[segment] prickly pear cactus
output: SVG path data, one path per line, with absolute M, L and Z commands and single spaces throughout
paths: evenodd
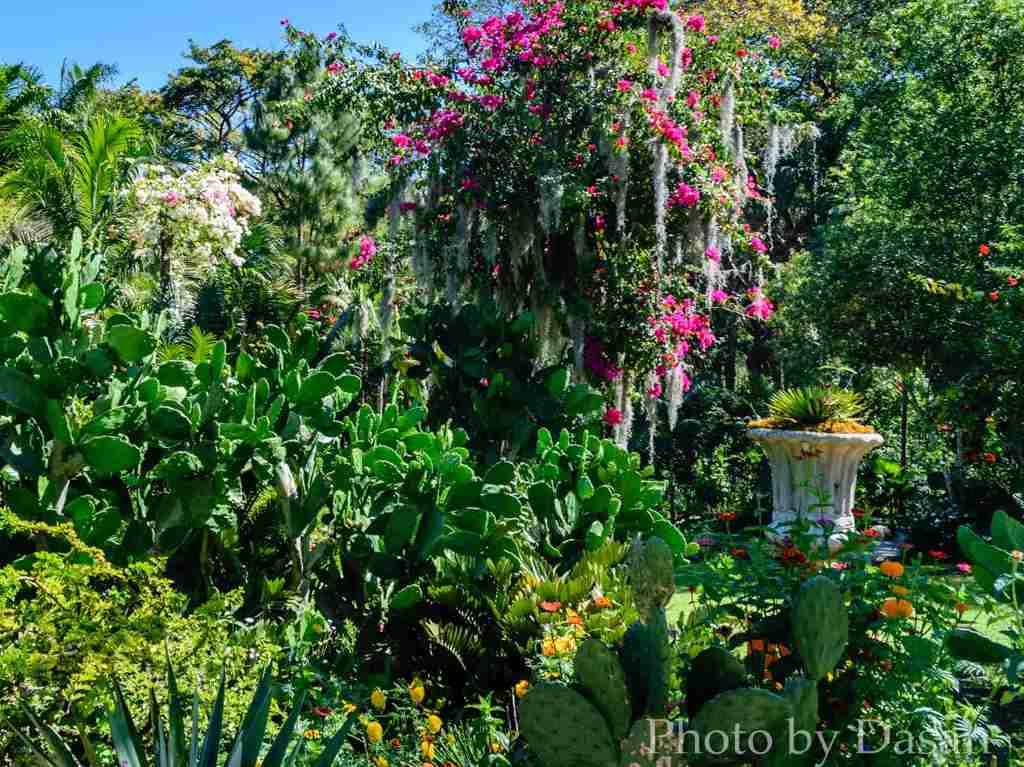
M 645 713 L 652 716 L 664 715 L 668 703 L 670 664 L 670 652 L 667 621 L 663 609 L 650 623 L 634 622 L 625 634 L 620 659 L 628 681 L 634 713 Z
M 692 720 L 702 706 L 716 696 L 727 691 L 747 686 L 747 677 L 743 664 L 723 647 L 709 647 L 693 658 L 686 682 L 686 703 L 688 716 Z
M 591 700 L 604 716 L 610 726 L 614 738 L 619 741 L 628 734 L 632 718 L 632 707 L 624 671 L 620 662 L 614 653 L 598 640 L 592 638 L 587 640 L 579 647 L 574 662 L 577 675 L 580 683 Z
M 607 723 L 595 706 L 574 690 L 552 683 L 544 683 L 532 689 L 523 700 L 519 711 L 521 729 L 531 749 L 545 767 L 618 767 L 619 759 L 618 748 Z
M 818 681 L 835 668 L 841 659 L 847 643 L 849 634 L 849 617 L 840 589 L 835 583 L 825 576 L 816 576 L 803 584 L 797 595 L 791 618 L 794 641 L 810 677 Z
M 633 726 L 627 738 L 622 741 L 621 746 L 620 767 L 665 767 L 669 764 L 673 767 L 684 764 L 682 755 L 677 754 L 677 745 L 680 734 L 676 724 L 665 720 L 641 718 Z M 670 762 L 665 761 L 666 757 L 670 758 Z
M 638 536 L 633 545 L 630 562 L 630 579 L 634 600 L 643 621 L 648 623 L 659 608 L 663 609 L 675 593 L 675 585 L 673 555 L 671 548 L 661 538 L 651 537 L 644 543 Z
M 794 712 L 794 730 L 813 733 L 817 729 L 819 708 L 818 688 L 817 681 L 801 677 L 792 677 L 787 680 L 783 694 L 792 704 Z
M 684 739 L 686 748 L 691 751 L 691 760 L 697 764 L 727 764 L 748 760 L 751 754 L 744 751 L 750 743 L 750 733 L 763 730 L 775 739 L 776 735 L 783 732 L 794 713 L 793 705 L 787 698 L 761 689 L 745 688 L 722 693 L 703 706 L 691 723 L 691 728 L 699 737 L 699 749 L 695 748 L 693 737 Z M 718 751 L 722 744 L 722 738 L 713 735 L 709 744 L 706 736 L 713 732 L 721 732 L 729 735 L 728 746 L 721 755 L 712 755 L 709 750 Z M 754 746 L 759 748 L 763 745 L 755 739 Z M 734 736 L 738 730 L 739 737 Z

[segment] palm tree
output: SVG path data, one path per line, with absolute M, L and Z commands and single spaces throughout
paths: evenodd
M 132 169 L 136 161 L 145 154 L 144 131 L 136 121 L 117 114 L 97 112 L 80 128 L 67 130 L 46 119 L 27 119 L 0 140 L 0 147 L 18 158 L 14 170 L 0 181 L 0 193 L 10 196 L 29 214 L 45 218 L 51 223 L 55 236 L 61 239 L 69 238 L 76 227 L 81 229 L 89 245 L 98 246 L 106 241 L 108 227 L 115 221 L 124 187 L 130 181 Z
M 41 84 L 41 74 L 36 70 L 21 64 L 8 65 L 0 63 L 0 137 L 4 136 L 30 114 L 37 113 L 47 105 L 48 89 Z M 6 166 L 11 158 L 0 151 L 0 168 Z

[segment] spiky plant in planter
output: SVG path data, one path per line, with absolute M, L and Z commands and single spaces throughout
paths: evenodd
M 788 538 L 799 521 L 809 525 L 812 532 L 820 536 L 833 552 L 842 547 L 856 526 L 852 511 L 855 493 L 857 465 L 862 457 L 883 442 L 882 437 L 861 421 L 865 408 L 862 398 L 854 392 L 831 387 L 814 386 L 780 391 L 770 402 L 770 417 L 748 423 L 749 436 L 762 446 L 771 464 L 773 491 L 773 516 L 769 534 L 776 539 Z
M 747 428 L 767 428 L 834 433 L 869 433 L 875 431 L 860 422 L 865 410 L 864 401 L 859 394 L 848 390 L 821 386 L 812 386 L 779 391 L 773 396 L 769 404 L 770 417 L 750 422 Z

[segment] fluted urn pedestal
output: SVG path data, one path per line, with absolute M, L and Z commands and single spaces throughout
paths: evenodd
M 812 531 L 827 540 L 830 552 L 836 551 L 856 527 L 853 512 L 858 463 L 866 454 L 883 443 L 883 438 L 878 433 L 829 433 L 761 428 L 748 429 L 749 436 L 762 447 L 770 461 L 773 493 L 773 515 L 769 531 L 770 537 L 779 540 L 786 538 L 795 521 L 802 518 Z

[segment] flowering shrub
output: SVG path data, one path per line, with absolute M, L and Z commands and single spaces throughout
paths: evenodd
M 331 103 L 360 98 L 370 113 L 369 132 L 392 168 L 393 215 L 411 219 L 413 268 L 426 292 L 442 289 L 452 305 L 465 293 L 494 294 L 509 314 L 531 308 L 549 338 L 572 342 L 578 369 L 617 389 L 612 408 L 623 413 L 618 435 L 628 435 L 631 391 L 638 387 L 653 396 L 689 387 L 690 371 L 715 341 L 709 309 L 716 305 L 761 321 L 771 315 L 774 305 L 759 291 L 770 239 L 745 221 L 746 214 L 771 205 L 748 136 L 773 135 L 764 113 L 772 65 L 765 52 L 778 48 L 778 38 L 736 31 L 712 33 L 701 16 L 670 8 L 668 2 L 559 2 L 535 0 L 524 11 L 479 20 L 468 13 L 455 13 L 464 46 L 464 60 L 446 69 L 410 69 L 398 58 L 377 50 L 378 67 L 346 67 L 313 99 Z M 638 259 L 643 268 L 614 268 Z
M 221 155 L 179 175 L 162 166 L 151 166 L 135 183 L 129 194 L 129 227 L 127 235 L 139 256 L 157 253 L 159 257 L 168 258 L 180 268 L 186 265 L 204 270 L 213 267 L 221 257 L 238 267 L 245 263 L 238 250 L 253 221 L 261 215 L 262 207 L 259 199 L 243 187 L 240 180 L 241 164 L 231 155 Z

